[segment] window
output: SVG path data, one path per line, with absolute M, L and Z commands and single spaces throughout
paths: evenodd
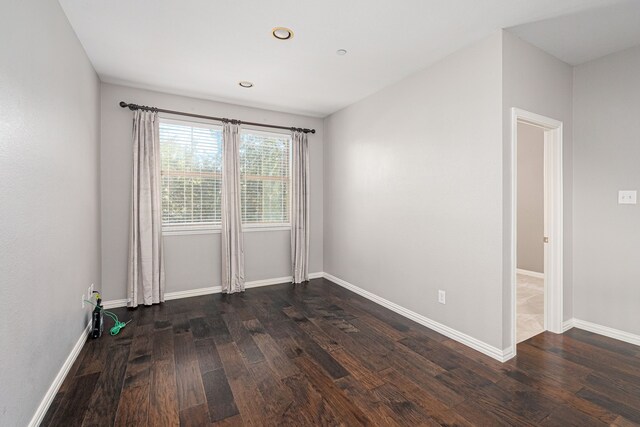
M 241 192 L 242 218 L 243 224 L 278 225 L 288 225 L 289 221 L 290 191 L 290 158 L 291 136 L 284 134 L 280 134 L 250 130 L 241 131 L 240 150 Z
M 162 212 L 163 230 L 170 232 L 195 232 L 219 228 L 221 221 L 222 140 L 222 127 L 195 122 L 179 121 L 162 118 L 159 127 L 161 153 L 162 199 Z M 240 136 L 241 209 L 243 224 L 249 228 L 253 226 L 272 227 L 289 225 L 291 136 L 284 134 L 247 130 L 242 130 Z
M 159 127 L 161 154 L 162 197 L 162 221 L 165 230 L 192 228 L 212 228 L 220 225 L 221 217 L 221 206 L 220 202 L 222 153 L 222 131 L 220 127 L 198 123 L 161 119 Z

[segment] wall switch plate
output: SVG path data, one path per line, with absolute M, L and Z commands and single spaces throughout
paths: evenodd
M 618 194 L 618 204 L 637 204 L 637 191 L 633 190 L 620 190 Z
M 438 302 L 442 304 L 446 304 L 446 294 L 444 290 L 439 290 L 438 293 Z

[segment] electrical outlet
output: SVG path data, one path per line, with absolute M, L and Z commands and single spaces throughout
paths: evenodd
M 618 204 L 636 204 L 637 202 L 637 191 L 633 190 L 620 190 L 618 193 Z
M 446 304 L 446 294 L 444 290 L 439 290 L 438 293 L 438 302 L 442 304 Z
M 80 297 L 82 298 L 81 303 L 82 308 L 84 309 L 85 307 L 85 298 L 84 294 Z

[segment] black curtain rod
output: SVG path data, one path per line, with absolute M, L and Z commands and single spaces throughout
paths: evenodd
M 239 125 L 243 124 L 278 129 L 283 129 L 292 131 L 296 131 L 315 134 L 315 129 L 299 128 L 258 123 L 243 121 L 232 119 L 201 115 L 152 107 L 127 103 L 122 101 L 118 104 L 123 108 L 128 108 L 133 111 L 138 110 L 160 112 L 197 118 L 206 119 L 224 122 L 228 122 Z

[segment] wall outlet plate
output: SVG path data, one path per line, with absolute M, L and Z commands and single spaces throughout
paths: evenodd
M 446 304 L 446 292 L 443 290 L 439 290 L 438 293 L 438 302 L 442 304 Z
M 84 310 L 85 306 L 85 296 L 83 295 L 80 297 L 82 298 L 81 301 L 81 305 Z
M 633 190 L 620 190 L 618 193 L 618 204 L 637 204 L 637 191 Z

